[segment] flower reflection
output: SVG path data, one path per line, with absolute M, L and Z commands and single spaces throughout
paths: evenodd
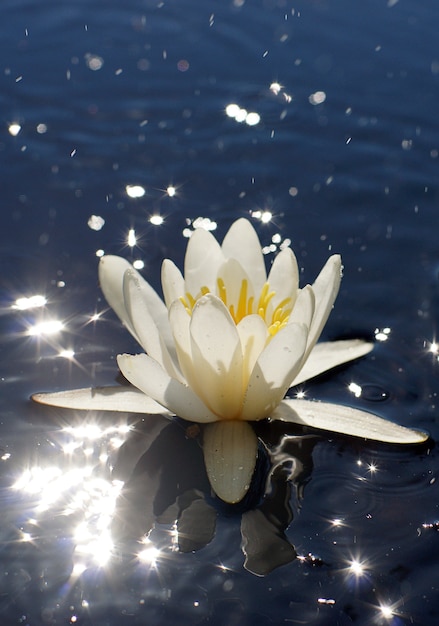
M 197 440 L 192 435 L 189 439 L 185 424 L 152 417 L 143 422 L 142 428 L 133 432 L 120 449 L 112 476 L 125 482 L 116 506 L 112 527 L 114 541 L 119 553 L 136 553 L 139 560 L 153 563 L 170 551 L 191 552 L 201 549 L 214 538 L 217 517 L 232 510 L 241 515 L 242 549 L 245 557 L 244 568 L 257 575 L 265 575 L 275 568 L 294 560 L 298 555 L 284 533 L 293 519 L 292 501 L 302 498 L 304 485 L 312 470 L 311 452 L 318 438 L 306 436 L 299 437 L 282 434 L 282 429 L 271 429 L 261 424 L 258 433 L 264 443 L 260 446 L 257 471 L 245 500 L 241 504 L 232 506 L 211 499 L 209 483 L 203 461 L 203 453 Z M 160 554 L 151 539 L 158 532 L 167 536 Z

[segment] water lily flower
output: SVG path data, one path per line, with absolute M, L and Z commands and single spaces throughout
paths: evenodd
M 134 388 L 114 387 L 97 390 L 88 389 L 37 395 L 36 400 L 60 406 L 89 409 L 94 408 L 174 415 L 203 425 L 203 446 L 206 468 L 212 488 L 219 497 L 228 502 L 239 502 L 248 490 L 256 463 L 258 441 L 248 422 L 266 418 L 279 419 L 340 433 L 394 443 L 416 443 L 427 439 L 424 433 L 397 425 L 366 412 L 330 404 L 285 398 L 288 389 L 331 368 L 366 354 L 373 348 L 372 344 L 359 340 L 316 343 L 331 311 L 340 286 L 342 266 L 340 255 L 331 255 L 313 284 L 300 288 L 297 261 L 291 249 L 286 247 L 275 258 L 268 275 L 257 234 L 248 220 L 240 218 L 232 224 L 221 246 L 210 232 L 200 229 L 192 234 L 185 254 L 184 275 L 169 258 L 162 264 L 162 285 L 164 301 L 124 258 L 104 255 L 99 266 L 100 284 L 107 301 L 145 351 L 137 355 L 121 354 L 117 359 L 120 370 Z

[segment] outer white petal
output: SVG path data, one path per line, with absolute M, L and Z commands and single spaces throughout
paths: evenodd
M 305 325 L 289 324 L 276 334 L 259 357 L 251 375 L 246 394 L 241 419 L 252 421 L 258 420 L 271 415 L 277 404 L 281 401 L 290 385 L 290 380 L 296 376 L 301 363 L 306 345 L 308 330 Z
M 135 388 L 118 385 L 110 387 L 87 388 L 48 393 L 39 393 L 32 396 L 33 401 L 43 404 L 53 406 L 79 410 L 110 411 L 151 414 L 173 415 L 168 410 L 140 391 Z
M 427 440 L 429 436 L 425 432 L 404 427 L 367 412 L 349 407 L 335 404 L 292 399 L 285 399 L 272 414 L 272 418 L 334 432 L 388 443 L 407 444 L 421 443 Z
M 208 294 L 197 301 L 193 310 L 190 327 L 193 367 L 194 372 L 198 380 L 197 392 L 214 413 L 226 419 L 232 419 L 237 417 L 241 410 L 243 398 L 243 385 L 242 376 L 243 372 L 241 343 L 236 326 L 228 310 L 221 300 L 215 296 Z
M 181 375 L 179 371 L 174 343 L 167 347 L 157 328 L 148 308 L 148 295 L 145 291 L 145 282 L 140 280 L 138 273 L 131 269 L 125 271 L 123 287 L 126 308 L 139 341 L 144 350 L 166 370 L 170 376 L 181 380 Z
M 315 281 L 312 286 L 315 297 L 315 312 L 308 339 L 307 353 L 308 355 L 317 341 L 328 318 L 339 290 L 341 279 L 341 257 L 338 255 L 333 255 L 328 260 Z
M 123 278 L 125 271 L 129 269 L 137 275 L 142 286 L 142 291 L 148 303 L 148 309 L 160 333 L 164 339 L 167 345 L 172 344 L 171 334 L 168 319 L 168 313 L 165 304 L 157 293 L 137 271 L 123 258 L 110 255 L 105 255 L 101 260 L 99 266 L 99 278 L 102 290 L 107 301 L 133 335 L 137 338 L 130 320 L 128 314 L 124 300 L 123 287 Z
M 237 330 L 240 338 L 243 358 L 244 385 L 247 386 L 249 377 L 259 356 L 265 347 L 269 336 L 266 324 L 258 314 L 255 314 L 244 317 L 237 326 Z
M 111 255 L 105 255 L 100 261 L 98 270 L 100 286 L 107 302 L 134 337 L 138 340 L 132 324 L 125 306 L 123 291 L 123 280 L 125 272 L 133 266 L 126 260 L 120 257 Z
M 330 342 L 322 342 L 315 345 L 305 363 L 296 377 L 292 382 L 292 387 L 299 384 L 333 368 L 366 355 L 373 349 L 375 344 L 358 339 L 352 340 L 342 340 Z
M 211 290 L 216 289 L 217 270 L 224 260 L 220 245 L 211 233 L 203 229 L 197 229 L 192 235 L 189 240 L 186 251 L 184 266 L 185 290 L 191 293 L 193 297 L 197 297 L 202 287 L 206 286 Z
M 292 299 L 288 306 L 293 306 L 297 296 L 299 281 L 299 273 L 296 258 L 293 252 L 290 248 L 285 248 L 275 257 L 268 276 L 268 280 L 271 290 L 275 291 L 275 295 L 271 302 L 273 309 L 286 298 Z
M 266 275 L 265 262 L 263 257 L 260 243 L 255 230 L 248 220 L 242 218 L 235 221 L 231 226 L 224 239 L 222 246 L 223 253 L 226 258 L 235 258 L 241 265 L 250 278 L 256 292 L 259 292 L 266 281 Z
M 244 497 L 250 485 L 256 462 L 258 445 L 256 436 L 252 428 L 246 422 L 236 421 L 223 421 L 205 425 L 203 437 L 203 447 L 206 469 L 213 490 L 224 501 L 230 503 L 237 503 Z
M 184 296 L 185 286 L 184 279 L 180 271 L 174 263 L 170 259 L 165 259 L 162 264 L 161 276 L 162 288 L 166 305 L 168 309 L 174 301 Z
M 183 419 L 200 423 L 214 421 L 218 419 L 202 402 L 190 388 L 169 376 L 157 362 L 145 354 L 133 355 L 124 354 L 117 357 L 118 364 L 123 374 L 133 385 Z

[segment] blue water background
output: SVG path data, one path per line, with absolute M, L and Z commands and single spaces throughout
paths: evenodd
M 439 617 L 438 584 L 439 534 L 422 526 L 438 520 L 437 449 L 399 450 L 334 437 L 314 447 L 312 475 L 287 536 L 299 554 L 317 555 L 320 566 L 295 561 L 260 579 L 243 569 L 238 517 L 219 517 L 214 541 L 201 551 L 168 560 L 159 572 L 124 583 L 115 571 L 86 573 L 78 584 L 68 586 L 58 558 L 63 546 L 48 541 L 30 556 L 12 543 L 10 529 L 20 524 L 20 506 L 8 487 L 30 458 L 49 449 L 57 426 L 27 401 L 32 392 L 113 383 L 117 373 L 115 354 L 137 350 L 135 343 L 109 311 L 99 323 L 88 323 L 91 315 L 105 307 L 97 282 L 97 249 L 145 262 L 144 276 L 159 290 L 160 261 L 169 256 L 181 265 L 186 242 L 183 232 L 198 216 L 215 221 L 220 239 L 235 218 L 250 217 L 266 247 L 277 234 L 290 239 L 299 261 L 303 282 L 312 281 L 330 253 L 341 252 L 344 264 L 343 285 L 323 338 L 376 337 L 376 329 L 390 329 L 387 341 L 378 341 L 372 355 L 306 387 L 307 396 L 372 410 L 399 423 L 428 430 L 433 441 L 439 436 L 437 399 L 439 364 L 431 345 L 436 339 L 439 304 L 438 189 L 439 5 L 428 1 L 227 1 L 35 1 L 3 0 L 0 9 L 0 169 L 1 349 L 0 444 L 8 459 L 0 461 L 4 537 L 0 546 L 0 607 L 6 624 L 68 623 L 73 614 L 81 624 L 262 624 L 307 623 L 333 625 L 381 623 L 435 625 Z M 25 335 L 41 312 L 11 310 L 17 297 L 45 293 L 49 302 L 45 315 L 65 320 L 67 330 L 55 341 Z M 252 127 L 224 114 L 230 102 L 260 114 L 260 123 Z M 343 571 L 350 559 L 358 556 L 368 561 L 368 575 L 357 579 Z M 126 185 L 140 185 L 147 191 L 141 199 L 127 196 Z M 100 232 L 87 226 L 91 214 L 106 219 Z M 273 218 L 267 225 L 250 215 L 255 211 L 271 211 Z M 58 357 L 59 349 L 75 350 L 75 362 Z M 352 381 L 365 389 L 358 399 L 347 389 Z M 139 245 L 127 246 L 128 229 L 135 229 Z M 380 604 L 393 605 L 391 618 L 379 611 Z M 333 529 L 331 519 L 344 518 L 347 525 Z M 148 219 L 159 213 L 164 225 L 154 226 Z M 16 137 L 8 132 L 12 122 L 22 126 Z M 373 462 L 380 469 L 374 476 L 367 469 Z M 172 197 L 165 191 L 172 184 L 178 192 Z M 89 69 L 96 58 L 101 69 Z

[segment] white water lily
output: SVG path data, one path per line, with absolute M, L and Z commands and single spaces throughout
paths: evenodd
M 36 395 L 35 400 L 60 406 L 172 414 L 204 425 L 203 444 L 206 467 L 213 490 L 226 502 L 237 502 L 243 498 L 250 484 L 257 457 L 257 437 L 248 423 L 270 417 L 355 436 L 395 443 L 417 443 L 427 439 L 424 433 L 399 426 L 365 412 L 335 405 L 284 398 L 288 389 L 333 367 L 367 354 L 374 346 L 359 339 L 316 344 L 337 296 L 341 278 L 341 259 L 339 255 L 331 255 L 313 284 L 300 288 L 297 262 L 290 248 L 283 249 L 273 261 L 268 277 L 258 237 L 249 220 L 234 221 L 221 246 L 211 233 L 201 229 L 194 232 L 188 243 L 183 275 L 171 260 L 166 259 L 162 266 L 163 301 L 155 291 L 125 259 L 113 256 L 103 256 L 99 268 L 100 283 L 106 299 L 145 352 L 134 356 L 126 354 L 117 356 L 120 370 L 136 390 L 120 387 Z

